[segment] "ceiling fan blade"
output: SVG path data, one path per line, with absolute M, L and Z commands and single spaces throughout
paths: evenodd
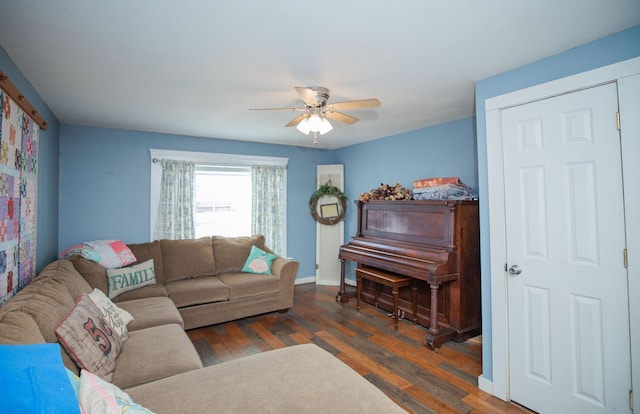
M 298 116 L 284 126 L 287 127 L 297 126 L 304 118 L 308 117 L 308 114 L 306 113 Z
M 347 115 L 343 113 L 332 111 L 328 111 L 324 113 L 326 117 L 343 123 L 351 125 L 358 121 L 358 118 L 353 117 L 349 115 Z
M 380 107 L 381 103 L 378 99 L 373 98 L 371 99 L 366 99 L 349 101 L 332 103 L 328 106 L 338 110 L 346 110 L 362 108 L 373 108 Z
M 248 110 L 253 111 L 266 111 L 279 110 L 298 111 L 304 111 L 307 109 L 305 108 L 251 108 Z
M 311 107 L 319 106 L 322 104 L 317 100 L 315 91 L 311 88 L 307 87 L 295 87 L 296 90 L 305 104 Z

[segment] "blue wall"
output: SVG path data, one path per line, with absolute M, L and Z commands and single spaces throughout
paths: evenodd
M 487 157 L 485 111 L 485 100 L 489 98 L 583 72 L 632 58 L 640 56 L 640 25 L 632 28 L 519 68 L 476 82 L 477 147 L 481 219 L 482 296 L 483 328 L 483 377 L 489 380 L 493 379 L 492 364 L 491 323 L 490 264 L 487 177 Z
M 62 125 L 60 129 L 60 220 L 60 231 L 58 241 L 60 250 L 79 242 L 98 239 L 116 238 L 128 243 L 149 242 L 150 226 L 149 222 L 150 200 L 150 148 L 267 156 L 288 157 L 288 239 L 287 254 L 301 262 L 301 267 L 297 277 L 315 276 L 315 223 L 308 212 L 308 199 L 315 189 L 316 177 L 316 164 L 330 163 L 331 155 L 329 151 L 289 146 L 274 145 L 214 139 L 71 125 Z
M 0 47 L 0 67 L 19 90 L 43 117 L 48 125 L 47 130 L 41 130 L 39 136 L 38 194 L 37 223 L 36 268 L 38 272 L 47 264 L 57 257 L 58 219 L 58 172 L 59 160 L 58 153 L 60 124 L 46 104 L 6 53 L 4 49 Z

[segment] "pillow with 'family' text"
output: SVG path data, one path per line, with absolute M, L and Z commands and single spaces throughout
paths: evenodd
M 147 285 L 156 283 L 155 273 L 153 259 L 150 259 L 146 261 L 130 267 L 125 267 L 117 269 L 107 269 L 107 274 L 108 296 L 111 299 L 123 293 L 140 288 Z

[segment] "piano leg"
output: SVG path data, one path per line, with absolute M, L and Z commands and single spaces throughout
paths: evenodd
M 433 332 L 437 332 L 438 328 L 438 293 L 439 285 L 430 285 L 431 291 L 431 298 L 430 321 L 430 330 Z
M 438 327 L 438 296 L 439 284 L 430 284 L 431 292 L 430 315 L 430 325 L 426 334 L 425 335 L 425 344 L 435 350 L 441 346 L 446 341 L 454 337 L 457 332 L 451 328 Z
M 412 284 L 412 304 L 413 320 L 414 324 L 418 324 L 417 311 L 417 291 L 418 289 L 416 280 L 414 280 Z
M 396 285 L 392 287 L 393 300 L 394 312 L 393 316 L 394 320 L 394 329 L 397 333 L 398 329 L 398 325 L 399 315 L 398 309 L 399 303 L 399 289 Z M 376 298 L 376 307 L 377 305 L 377 296 Z
M 357 300 L 356 303 L 356 309 L 359 313 L 360 308 L 360 304 L 362 288 L 362 280 L 361 275 L 357 274 L 356 275 L 357 292 L 356 295 Z
M 354 296 L 354 292 L 346 293 L 345 272 L 345 259 L 340 259 L 341 265 L 340 284 L 339 291 L 336 296 L 336 301 L 341 304 L 347 303 L 349 299 Z

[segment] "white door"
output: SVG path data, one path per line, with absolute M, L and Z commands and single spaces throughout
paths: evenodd
M 317 248 L 316 255 L 316 284 L 336 286 L 340 285 L 340 263 L 338 259 L 339 248 L 344 242 L 344 222 L 342 221 L 334 225 L 326 225 L 317 223 L 316 237 L 316 244 Z M 344 167 L 341 163 L 334 165 L 317 165 L 317 188 L 331 181 L 332 185 L 338 187 L 341 191 L 344 190 Z M 330 204 L 339 203 L 338 198 L 331 196 L 322 196 L 318 203 L 318 209 L 324 204 Z
M 629 320 L 627 273 L 624 262 L 625 232 L 620 141 L 616 121 L 618 105 L 616 83 L 601 86 L 507 109 L 502 112 L 507 256 L 510 277 L 508 281 L 508 340 L 510 395 L 512 400 L 541 413 L 584 413 L 629 412 L 629 394 L 631 387 Z

